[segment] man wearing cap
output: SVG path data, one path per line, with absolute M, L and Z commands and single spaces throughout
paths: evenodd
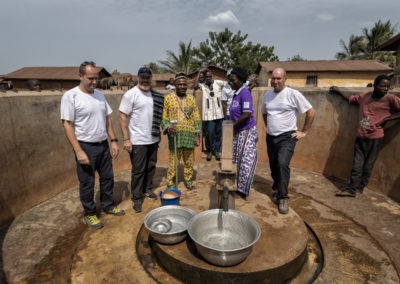
M 153 186 L 152 182 L 156 167 L 158 147 L 160 139 L 160 125 L 162 117 L 163 103 L 164 99 L 163 95 L 151 89 L 151 83 L 152 73 L 150 69 L 146 67 L 141 67 L 138 72 L 138 85 L 127 91 L 123 96 L 119 107 L 120 115 L 120 122 L 124 143 L 124 148 L 130 155 L 132 167 L 131 184 L 131 190 L 134 212 L 141 212 L 142 208 L 142 200 L 143 196 L 156 200 L 157 196 L 152 191 Z
M 194 160 L 194 148 L 199 145 L 200 140 L 201 124 L 199 113 L 194 96 L 190 94 L 186 94 L 187 88 L 187 77 L 182 73 L 176 74 L 175 83 L 175 92 L 166 95 L 163 113 L 162 124 L 163 133 L 168 134 L 169 148 L 170 152 L 169 157 L 169 166 L 167 174 L 167 188 L 176 188 L 175 178 L 176 174 L 176 163 L 179 163 L 181 157 L 183 157 L 184 165 L 184 183 L 187 189 L 191 190 L 195 188 L 192 181 Z
M 61 118 L 65 133 L 75 153 L 77 169 L 77 173 L 80 184 L 79 188 L 80 200 L 84 209 L 84 221 L 89 227 L 97 229 L 103 227 L 103 224 L 96 215 L 96 205 L 94 201 L 95 170 L 98 172 L 100 179 L 100 193 L 101 207 L 105 213 L 120 216 L 124 215 L 124 211 L 114 206 L 113 197 L 114 178 L 111 157 L 115 158 L 119 154 L 118 142 L 113 129 L 110 116 L 112 111 L 102 92 L 96 89 L 99 76 L 98 71 L 94 62 L 85 61 L 80 66 L 79 71 L 80 85 L 68 91 L 62 96 L 61 103 Z M 109 135 L 111 144 L 111 155 L 107 139 Z

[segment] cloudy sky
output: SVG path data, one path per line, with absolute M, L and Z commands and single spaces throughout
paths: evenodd
M 166 50 L 177 51 L 179 40 L 188 43 L 191 39 L 193 46 L 206 39 L 209 31 L 221 31 L 226 27 L 235 32 L 240 29 L 252 42 L 275 47 L 275 53 L 282 61 L 297 54 L 306 59 L 333 59 L 336 52 L 340 51 L 339 40 L 343 38 L 346 42 L 351 34 L 360 34 L 363 27 L 372 27 L 380 18 L 383 22 L 390 19 L 400 33 L 400 0 L 221 0 L 86 0 L 1 0 L 0 74 L 5 74 L 25 66 L 76 66 L 85 60 L 92 60 L 112 73 L 115 68 L 122 72 L 136 73 L 139 67 L 150 62 L 166 59 Z

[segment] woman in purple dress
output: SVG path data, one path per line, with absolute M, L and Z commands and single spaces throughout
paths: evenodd
M 248 196 L 252 187 L 257 161 L 257 151 L 256 144 L 258 140 L 256 122 L 254 118 L 254 110 L 252 96 L 249 90 L 245 87 L 245 83 L 248 77 L 247 72 L 245 69 L 238 67 L 234 67 L 229 77 L 229 83 L 235 92 L 229 110 L 234 129 L 233 150 L 233 163 L 237 163 L 237 194 L 244 199 Z

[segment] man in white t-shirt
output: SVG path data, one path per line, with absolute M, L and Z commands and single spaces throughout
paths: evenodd
M 61 103 L 61 118 L 65 133 L 75 153 L 77 168 L 77 173 L 80 184 L 79 189 L 81 202 L 84 209 L 84 221 L 89 227 L 98 229 L 104 226 L 96 216 L 96 205 L 94 199 L 95 170 L 100 176 L 100 193 L 101 207 L 105 213 L 120 216 L 124 215 L 124 211 L 114 206 L 113 197 L 114 178 L 112 164 L 112 157 L 116 157 L 119 153 L 118 142 L 113 129 L 110 115 L 112 111 L 105 98 L 102 92 L 96 89 L 99 77 L 98 71 L 94 62 L 85 61 L 80 66 L 79 71 L 80 85 L 68 91 L 62 96 Z M 111 155 L 107 139 L 110 135 L 111 147 Z
M 211 161 L 213 154 L 219 161 L 221 157 L 222 135 L 222 123 L 224 116 L 223 108 L 221 99 L 222 95 L 222 90 L 226 83 L 226 81 L 212 79 L 212 71 L 206 68 L 204 68 L 199 71 L 199 75 L 195 83 L 200 81 L 199 78 L 200 74 L 204 73 L 204 83 L 198 84 L 202 92 L 202 119 L 204 124 L 207 142 L 206 144 L 207 156 L 207 161 Z
M 152 74 L 150 69 L 146 67 L 141 67 L 138 72 L 138 85 L 126 92 L 123 96 L 119 107 L 120 115 L 120 122 L 124 143 L 124 148 L 130 155 L 132 167 L 131 189 L 134 212 L 141 212 L 142 208 L 142 197 L 145 196 L 156 201 L 157 197 L 152 191 L 152 182 L 156 167 L 158 147 L 160 131 L 160 124 L 162 116 L 163 96 L 151 89 L 151 82 Z
M 288 203 L 288 187 L 290 176 L 290 170 L 289 165 L 294 152 L 295 145 L 298 140 L 306 136 L 312 124 L 315 115 L 315 111 L 305 97 L 298 91 L 285 86 L 286 78 L 286 71 L 282 68 L 277 68 L 272 72 L 271 81 L 271 85 L 273 89 L 268 91 L 264 96 L 261 112 L 262 112 L 267 132 L 267 147 L 271 173 L 274 182 L 272 187 L 274 191 L 273 200 L 278 203 L 278 209 L 281 214 L 287 214 L 289 210 Z M 297 128 L 297 119 L 298 113 L 306 113 L 305 122 L 301 132 Z

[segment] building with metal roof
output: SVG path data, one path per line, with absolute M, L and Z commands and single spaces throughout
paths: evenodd
M 42 90 L 68 90 L 80 84 L 79 75 L 78 77 L 79 69 L 78 65 L 73 67 L 24 67 L 13 72 L 7 74 L 3 76 L 4 80 L 9 80 L 13 83 L 13 88 L 19 90 L 27 90 L 28 86 L 27 84 L 29 80 L 39 80 Z M 96 67 L 99 71 L 99 80 L 111 76 L 109 72 L 105 68 L 101 67 Z
M 308 60 L 306 61 L 286 61 L 260 62 L 257 69 L 257 74 L 259 74 L 259 84 L 263 86 L 269 86 L 268 81 L 274 69 L 280 67 L 285 69 L 287 74 L 287 79 L 286 84 L 295 87 L 328 87 L 334 85 L 342 87 L 364 87 L 373 82 L 377 75 L 392 73 L 392 68 L 391 68 L 375 60 Z

